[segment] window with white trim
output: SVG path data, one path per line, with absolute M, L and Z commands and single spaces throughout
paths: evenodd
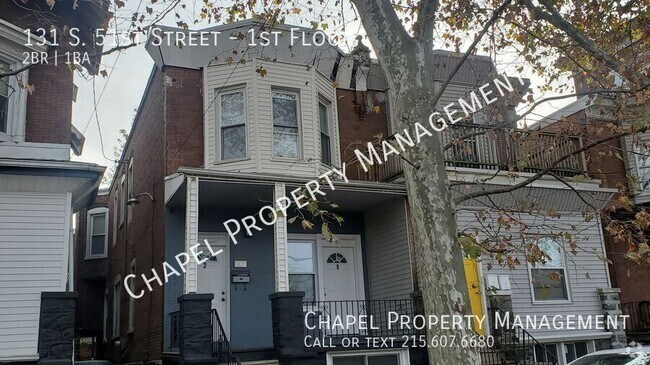
M 133 186 L 134 182 L 133 167 L 133 157 L 131 157 L 129 161 L 129 162 L 126 181 L 127 181 L 127 191 L 126 202 L 128 202 L 128 199 L 135 196 L 135 194 Z M 127 222 L 131 222 L 131 211 L 132 207 L 129 205 L 125 203 L 127 206 Z
M 112 241 L 112 245 L 115 246 L 117 239 L 118 218 L 119 206 L 118 208 L 119 196 L 119 188 L 117 188 L 115 194 L 114 193 L 113 210 L 113 228 Z
M 635 149 L 635 156 L 637 171 L 638 181 L 640 190 L 650 190 L 650 154 L 645 146 L 640 146 Z
M 121 192 L 120 201 L 120 212 L 119 223 L 121 227 L 123 223 L 124 223 L 126 214 L 126 204 L 128 197 L 128 193 L 126 189 L 126 183 L 125 185 L 126 175 L 122 175 L 122 177 L 120 183 L 120 194 Z
M 9 102 L 10 90 L 9 77 L 0 78 L 0 132 L 7 133 L 8 129 Z M 10 68 L 9 63 L 0 60 L 0 73 L 7 72 Z
M 218 100 L 218 108 L 219 147 L 219 159 L 223 161 L 232 159 L 245 158 L 247 154 L 246 109 L 246 101 L 244 88 L 240 89 L 226 91 L 219 93 Z
M 273 137 L 273 156 L 276 157 L 296 159 L 300 157 L 299 96 L 297 92 L 281 90 L 272 90 Z
M 129 294 L 129 305 L 128 328 L 128 332 L 131 333 L 134 331 L 134 326 L 135 304 L 135 298 Z M 136 275 L 136 260 L 135 258 L 131 260 L 130 269 L 130 274 Z M 131 293 L 135 293 L 135 280 L 129 280 L 129 288 Z
M 304 302 L 316 301 L 316 273 L 315 269 L 316 265 L 314 250 L 314 241 L 304 240 L 288 241 L 288 269 L 289 291 L 305 291 Z
M 103 258 L 107 258 L 108 228 L 108 208 L 102 207 L 92 209 L 87 212 L 87 230 L 86 259 Z
M 564 254 L 561 242 L 549 237 L 542 237 L 537 242 L 538 247 L 548 256 L 543 262 L 538 262 L 533 266 L 529 266 L 531 283 L 534 301 L 565 301 L 569 300 L 568 280 L 567 279 Z
M 569 363 L 589 353 L 589 347 L 587 341 L 581 341 L 583 342 L 564 343 L 564 350 L 566 363 Z
M 320 101 L 318 105 L 319 111 L 320 132 L 321 150 L 321 161 L 324 163 L 329 165 L 332 164 L 332 152 L 331 129 L 331 111 L 331 104 L 323 101 Z
M 120 336 L 120 317 L 121 311 L 120 313 L 121 297 L 121 279 L 118 275 L 115 279 L 113 286 L 113 302 L 112 325 L 112 334 L 113 338 Z

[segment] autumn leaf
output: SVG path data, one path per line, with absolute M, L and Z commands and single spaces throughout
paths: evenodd
M 377 114 L 379 114 L 380 110 L 380 106 L 377 106 L 377 105 L 373 107 L 373 111 Z
M 256 72 L 262 77 L 265 77 L 267 73 L 267 70 L 262 66 L 258 66 L 260 67 L 256 68 Z
M 311 230 L 313 228 L 314 224 L 309 221 L 305 219 L 303 219 L 301 223 L 302 227 L 307 230 Z
M 107 71 L 105 70 L 101 70 L 100 73 L 105 79 L 108 75 Z
M 50 7 L 50 11 L 55 5 L 55 1 L 57 0 L 46 0 L 46 4 Z
M 119 0 L 116 0 L 114 1 L 115 5 L 119 8 L 117 9 L 124 7 L 125 5 L 124 1 Z
M 78 8 L 79 4 L 78 5 L 78 0 L 73 0 L 73 4 L 72 6 L 73 10 L 76 10 Z
M 226 63 L 230 65 L 231 64 L 234 62 L 233 58 L 229 56 L 229 57 L 226 58 Z
M 35 86 L 33 84 L 29 84 L 23 80 L 19 80 L 18 84 L 21 89 L 25 89 L 31 96 L 35 90 Z

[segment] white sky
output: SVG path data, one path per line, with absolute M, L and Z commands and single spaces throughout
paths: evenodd
M 86 140 L 82 156 L 73 156 L 74 160 L 89 162 L 109 167 L 112 163 L 120 128 L 129 131 L 135 113 L 135 109 L 139 106 L 153 63 L 142 45 L 121 52 L 103 56 L 101 69 L 106 69 L 110 77 L 97 76 L 94 83 L 76 75 L 75 83 L 79 88 L 76 101 L 73 106 L 73 125 L 85 134 Z M 528 118 L 528 123 L 540 119 L 538 115 L 548 115 L 575 100 L 575 97 L 547 103 L 536 108 L 535 113 Z M 510 76 L 516 76 L 513 65 L 516 61 L 512 54 L 500 54 L 495 58 L 499 71 L 505 72 Z M 357 22 L 349 22 L 345 34 L 347 43 L 351 46 L 359 30 L 363 31 Z M 523 77 L 530 78 L 534 89 L 543 86 L 544 80 L 529 70 L 523 73 Z M 188 25 L 195 0 L 184 0 L 188 5 L 185 11 Z M 174 13 L 172 12 L 159 24 L 175 26 Z M 97 121 L 94 115 L 93 88 L 97 99 L 97 116 L 101 130 L 101 140 Z M 130 0 L 126 6 L 143 6 L 141 1 Z M 192 27 L 192 29 L 207 28 L 209 24 L 203 23 Z M 543 94 L 536 92 L 534 97 L 557 95 L 547 92 Z M 123 9 L 116 14 L 126 17 L 126 13 Z M 353 19 L 353 14 L 345 12 L 347 19 Z M 297 19 L 292 23 L 299 25 Z M 528 109 L 522 106 L 522 111 Z M 103 140 L 103 154 L 101 145 Z M 365 44 L 370 45 L 366 39 Z

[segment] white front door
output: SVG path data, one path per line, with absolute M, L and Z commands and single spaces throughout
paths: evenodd
M 322 251 L 323 279 L 323 300 L 330 301 L 357 300 L 357 288 L 354 247 L 323 247 Z
M 203 252 L 204 257 L 209 257 L 208 261 L 198 266 L 197 281 L 197 293 L 210 293 L 214 294 L 214 298 L 212 302 L 212 308 L 216 309 L 222 324 L 227 335 L 229 336 L 229 324 L 230 320 L 229 307 L 229 278 L 230 274 L 229 259 L 229 243 L 227 235 L 223 234 L 207 233 L 199 233 L 199 241 L 201 245 L 196 252 Z M 203 242 L 207 239 L 214 253 L 224 250 L 216 255 L 211 255 L 210 251 Z

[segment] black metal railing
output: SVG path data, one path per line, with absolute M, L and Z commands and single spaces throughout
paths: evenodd
M 225 331 L 217 313 L 216 309 L 212 309 L 212 324 L 213 332 L 212 337 L 213 349 L 213 357 L 216 357 L 218 364 L 241 365 L 241 363 L 238 357 L 234 356 L 228 339 Z
M 174 351 L 178 351 L 179 345 L 179 340 L 180 318 L 180 311 L 175 311 L 170 313 L 170 343 L 169 350 L 173 352 Z
M 635 333 L 650 332 L 650 301 L 643 301 L 641 302 L 630 302 L 621 304 L 621 308 L 623 315 L 627 315 L 630 317 L 626 319 L 626 331 L 629 333 Z
M 305 313 L 307 339 L 315 339 L 332 338 L 335 343 L 346 337 L 351 338 L 355 337 L 362 339 L 366 337 L 399 338 L 406 336 L 425 334 L 425 332 L 403 326 L 399 323 L 400 316 L 407 316 L 411 319 L 418 314 L 422 314 L 422 301 L 418 298 L 396 300 L 357 300 L 335 301 L 311 301 L 303 302 L 303 309 Z M 356 323 L 345 323 L 347 318 L 356 318 Z M 395 340 L 394 346 L 401 346 L 401 342 Z
M 480 352 L 483 365 L 499 365 L 506 364 L 529 365 L 556 365 L 558 362 L 557 355 L 552 352 L 543 344 L 539 342 L 527 331 L 523 328 L 515 325 L 505 326 L 499 326 L 504 320 L 496 320 L 497 312 L 501 319 L 505 318 L 511 314 L 498 309 L 492 308 L 488 310 L 489 316 L 490 328 L 495 339 L 495 344 L 492 348 L 486 347 L 480 348 Z

